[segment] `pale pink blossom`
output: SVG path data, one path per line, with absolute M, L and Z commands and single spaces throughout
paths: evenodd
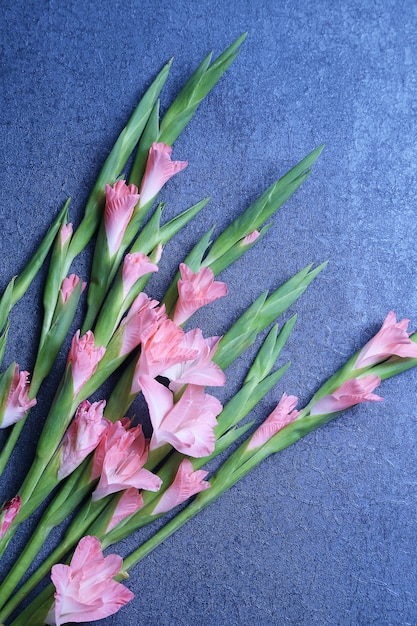
M 164 143 L 158 143 L 154 142 L 150 148 L 145 171 L 142 182 L 140 192 L 140 206 L 143 206 L 151 200 L 161 189 L 168 180 L 177 173 L 186 168 L 189 162 L 181 161 L 171 161 L 172 148 Z
M 63 224 L 60 231 L 60 237 L 61 247 L 63 248 L 67 241 L 72 237 L 73 231 L 73 227 L 72 223 L 67 223 L 69 224 Z
M 241 240 L 240 244 L 243 246 L 249 245 L 253 243 L 257 240 L 260 235 L 260 233 L 258 230 L 254 230 L 254 231 L 250 233 L 245 237 Z
M 158 491 L 161 485 L 161 481 L 158 476 L 143 468 L 148 456 L 148 445 L 140 426 L 126 430 L 121 422 L 115 422 L 103 436 L 96 450 L 92 473 L 92 478 L 100 473 L 100 480 L 92 496 L 93 502 L 111 494 L 133 487 L 153 491 Z
M 66 303 L 69 298 L 80 281 L 80 279 L 76 274 L 71 274 L 63 280 L 61 287 L 61 294 L 63 303 Z M 82 291 L 84 291 L 86 284 L 84 281 L 82 284 Z
M 96 371 L 98 364 L 103 357 L 106 351 L 105 347 L 95 347 L 93 332 L 89 330 L 86 334 L 81 337 L 78 329 L 73 338 L 68 358 L 68 363 L 71 364 L 71 369 L 74 392 L 74 397 L 80 390 Z
M 152 512 L 152 515 L 162 514 L 169 511 L 175 507 L 181 504 L 194 495 L 210 487 L 210 483 L 204 480 L 208 473 L 207 471 L 201 470 L 194 471 L 192 463 L 189 459 L 184 459 L 179 466 L 176 476 L 173 482 L 163 494 L 157 505 Z
M 196 385 L 188 385 L 178 402 L 174 404 L 173 394 L 169 389 L 149 376 L 139 377 L 139 383 L 148 406 L 153 430 L 150 446 L 150 450 L 154 450 L 167 443 L 182 453 L 194 457 L 202 457 L 210 455 L 213 451 L 215 446 L 215 438 L 214 429 L 217 424 L 217 417 L 222 409 L 221 403 L 211 395 L 204 393 L 204 388 Z
M 120 322 L 120 332 L 123 336 L 119 354 L 121 356 L 128 354 L 155 332 L 159 324 L 167 317 L 164 306 L 158 307 L 158 301 L 150 299 L 146 294 L 142 292 L 136 297 L 129 310 L 127 316 Z
M 310 415 L 322 415 L 342 411 L 359 403 L 370 401 L 383 401 L 381 397 L 371 392 L 379 385 L 381 381 L 379 377 L 375 375 L 370 374 L 359 378 L 349 379 L 336 390 L 332 393 L 319 399 L 312 407 L 310 411 Z
M 127 254 L 124 260 L 122 272 L 123 290 L 123 298 L 127 298 L 126 297 L 133 286 L 141 277 L 149 273 L 158 271 L 158 266 L 150 261 L 149 257 L 139 251 L 135 253 Z
M 247 449 L 250 450 L 260 447 L 275 435 L 279 431 L 297 418 L 300 412 L 294 409 L 299 399 L 295 396 L 288 396 L 285 392 L 276 407 L 263 423 L 258 428 L 250 439 Z
M 227 295 L 227 287 L 225 283 L 218 281 L 214 281 L 214 275 L 212 270 L 208 267 L 201 268 L 197 273 L 193 273 L 191 269 L 183 262 L 180 266 L 181 279 L 178 282 L 178 299 L 174 314 L 173 320 L 176 324 L 181 325 L 196 311 L 200 308 L 218 299 Z
M 127 517 L 135 513 L 143 507 L 143 495 L 135 488 L 129 488 L 122 493 L 107 527 L 106 532 L 107 533 L 115 527 Z
M 225 384 L 225 375 L 219 366 L 212 360 L 214 356 L 221 337 L 214 337 L 204 338 L 200 329 L 197 328 L 185 333 L 182 340 L 182 345 L 188 349 L 197 351 L 196 358 L 175 364 L 162 371 L 160 374 L 166 377 L 171 381 L 169 386 L 172 391 L 177 392 L 185 384 L 189 383 L 204 386 L 221 386 Z
M 104 417 L 103 413 L 106 403 L 105 401 L 95 402 L 91 404 L 87 399 L 79 405 L 75 416 L 64 436 L 61 447 L 61 465 L 58 472 L 58 477 L 60 480 L 72 473 L 92 451 L 96 448 L 111 422 Z
M 134 598 L 134 594 L 123 585 L 113 579 L 122 570 L 123 560 L 119 555 L 113 554 L 104 557 L 101 548 L 100 542 L 95 536 L 86 536 L 79 541 L 69 565 L 59 564 L 53 566 L 51 572 L 51 579 L 56 589 L 54 602 L 44 622 L 50 626 L 61 626 L 61 624 L 87 622 L 103 619 L 115 613 L 128 602 Z
M 141 389 L 138 380 L 140 376 L 150 376 L 154 378 L 175 364 L 194 359 L 198 357 L 198 351 L 193 348 L 191 349 L 183 345 L 184 331 L 179 327 L 170 319 L 164 319 L 157 327 L 155 331 L 147 337 L 142 339 L 141 352 L 135 370 L 131 393 L 136 393 Z
M 407 319 L 397 322 L 395 313 L 391 310 L 385 319 L 381 328 L 377 333 L 361 350 L 355 362 L 354 369 L 360 369 L 365 367 L 369 367 L 392 356 L 417 358 L 417 344 L 409 338 L 411 334 L 407 330 L 410 319 Z
M 0 539 L 3 537 L 13 522 L 19 511 L 21 506 L 21 499 L 19 495 L 17 495 L 5 503 L 2 508 L 0 514 Z
M 0 414 L 0 420 L 1 428 L 5 428 L 21 420 L 29 409 L 36 405 L 36 398 L 30 399 L 28 394 L 29 390 L 29 372 L 25 371 L 19 372 L 19 366 L 15 364 L 13 377 L 11 383 L 6 404 L 3 411 L 3 415 Z
M 139 200 L 138 188 L 132 184 L 128 186 L 124 180 L 119 180 L 112 187 L 106 183 L 106 202 L 104 214 L 104 223 L 110 257 L 113 257 L 115 253 L 119 250 L 125 232 L 133 213 L 135 207 Z

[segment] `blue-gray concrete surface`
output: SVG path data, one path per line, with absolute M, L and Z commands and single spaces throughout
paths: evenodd
M 160 103 L 163 111 L 204 55 L 212 49 L 216 56 L 244 31 L 249 33 L 239 56 L 174 146 L 174 156 L 191 164 L 163 190 L 167 218 L 206 196 L 213 198 L 202 214 L 166 248 L 161 270 L 148 289 L 158 299 L 179 261 L 209 225 L 216 223 L 218 233 L 269 185 L 317 145 L 326 145 L 311 177 L 278 214 L 267 237 L 221 276 L 229 285 L 229 296 L 196 316 L 206 335 L 219 334 L 264 290 L 273 289 L 309 263 L 330 263 L 290 312 L 300 315 L 282 362 L 290 357 L 292 365 L 285 377 L 253 414 L 257 421 L 266 416 L 284 390 L 299 396 L 301 405 L 346 359 L 378 330 L 389 309 L 412 320 L 411 328 L 417 328 L 416 251 L 417 116 L 417 4 L 408 0 L 320 0 L 308 2 L 261 0 L 140 1 L 3 0 L 1 26 L 0 289 L 23 267 L 67 195 L 72 197 L 71 219 L 78 224 L 87 195 L 110 148 L 143 91 L 163 64 L 174 55 L 174 64 Z M 132 572 L 127 584 L 137 596 L 133 603 L 101 622 L 107 626 L 206 626 L 295 625 L 299 626 L 408 625 L 417 624 L 416 587 L 417 503 L 416 498 L 417 434 L 416 371 L 411 371 L 380 386 L 386 401 L 357 407 L 265 463 L 147 557 Z M 15 359 L 26 369 L 33 367 L 34 341 L 41 319 L 40 276 L 13 312 L 5 366 Z M 30 451 L 59 376 L 56 371 L 47 382 L 2 482 L 2 498 L 12 497 L 29 467 Z M 249 356 L 228 370 L 229 390 L 219 394 L 222 400 L 237 387 L 249 362 Z M 2 574 L 34 526 L 30 521 L 3 560 Z M 138 535 L 119 546 L 124 556 L 141 541 Z M 87 263 L 79 260 L 73 269 L 83 273 Z

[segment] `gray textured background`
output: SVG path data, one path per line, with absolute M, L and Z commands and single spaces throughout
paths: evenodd
M 146 86 L 171 55 L 176 58 L 161 101 L 163 111 L 201 58 L 213 48 L 216 56 L 245 30 L 249 33 L 240 55 L 174 146 L 174 156 L 191 164 L 163 190 L 167 218 L 209 194 L 213 199 L 203 213 L 166 250 L 163 268 L 149 290 L 159 298 L 177 264 L 207 226 L 216 223 L 219 231 L 266 188 L 319 143 L 327 146 L 308 181 L 280 212 L 268 237 L 221 277 L 229 284 L 229 297 L 197 316 L 206 334 L 221 334 L 241 311 L 264 289 L 273 289 L 310 262 L 330 261 L 328 266 L 293 309 L 300 317 L 284 357 L 293 361 L 287 376 L 254 413 L 256 420 L 266 416 L 284 389 L 305 401 L 332 372 L 377 331 L 390 308 L 417 328 L 415 196 L 417 152 L 416 78 L 417 4 L 410 0 L 301 2 L 264 0 L 139 1 L 85 2 L 3 0 L 1 4 L 0 205 L 0 289 L 22 268 L 67 195 L 72 197 L 71 218 L 78 224 L 87 195 L 108 152 Z M 416 373 L 412 371 L 380 388 L 386 402 L 358 407 L 265 463 L 137 566 L 127 584 L 137 594 L 134 603 L 101 623 L 107 626 L 279 625 L 408 625 L 417 624 L 416 589 Z M 41 319 L 40 278 L 14 311 L 6 364 L 15 359 L 25 368 L 33 366 L 33 338 Z M 50 377 L 2 484 L 7 498 L 14 494 L 29 465 L 29 448 L 43 418 L 57 379 Z M 243 378 L 247 362 L 243 359 L 228 371 L 230 393 Z M 123 555 L 140 540 L 137 536 L 119 549 Z M 14 552 L 10 550 L 1 567 L 5 569 Z M 79 262 L 74 269 L 83 273 L 87 263 Z

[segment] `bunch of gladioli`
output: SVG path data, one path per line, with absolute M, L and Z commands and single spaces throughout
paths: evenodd
M 202 329 L 189 327 L 194 312 L 227 295 L 227 285 L 215 277 L 262 239 L 268 229 L 266 222 L 305 180 L 322 148 L 316 149 L 266 191 L 213 242 L 211 230 L 203 236 L 181 265 L 162 302 L 154 301 L 143 289 L 163 258 L 163 247 L 208 203 L 205 199 L 162 225 L 162 207 L 154 202 L 161 188 L 188 165 L 183 161 L 172 161 L 172 145 L 206 95 L 234 59 L 243 40 L 242 36 L 213 63 L 206 57 L 160 121 L 158 97 L 169 72 L 168 63 L 145 94 L 106 161 L 87 204 L 82 221 L 75 230 L 69 220 L 67 202 L 26 269 L 8 285 L 0 302 L 0 355 L 3 359 L 13 305 L 21 298 L 50 252 L 49 270 L 44 288 L 44 315 L 35 365 L 31 374 L 12 362 L 0 375 L 0 426 L 11 430 L 0 456 L 0 471 L 13 459 L 13 448 L 69 333 L 84 290 L 88 297 L 83 327 L 73 333 L 64 372 L 36 445 L 32 467 L 17 494 L 7 494 L 0 515 L 0 554 L 6 550 L 20 526 L 46 499 L 49 504 L 16 563 L 0 584 L 0 621 L 4 622 L 47 575 L 52 581 L 13 622 L 13 626 L 95 621 L 113 614 L 134 597 L 122 583 L 128 571 L 152 549 L 266 458 L 358 403 L 383 400 L 374 391 L 383 380 L 417 364 L 417 338 L 408 331 L 408 320 L 397 321 L 394 312 L 389 312 L 379 332 L 314 394 L 307 406 L 297 409 L 298 399 L 284 392 L 271 414 L 257 427 L 243 419 L 283 376 L 289 365 L 273 369 L 294 327 L 295 315 L 279 328 L 275 321 L 297 300 L 325 265 L 305 268 L 270 295 L 263 293 L 223 337 L 205 337 Z M 240 390 L 223 406 L 206 388 L 225 385 L 225 369 L 249 348 L 266 328 L 270 327 Z M 179 506 L 169 522 L 124 559 L 114 553 L 104 557 L 103 551 Z M 62 540 L 40 566 L 21 582 L 51 531 L 73 514 Z M 86 281 L 70 272 L 72 261 L 93 241 L 94 255 L 90 277 Z M 147 439 L 140 424 L 127 414 L 138 393 L 143 395 L 153 430 Z M 105 398 L 92 402 L 88 399 L 101 388 L 117 372 L 116 382 Z M 226 459 L 210 477 L 204 465 L 227 450 Z M 128 177 L 125 170 L 132 154 L 134 160 Z

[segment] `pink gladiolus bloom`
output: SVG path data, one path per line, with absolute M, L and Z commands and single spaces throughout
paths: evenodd
M 120 350 L 120 356 L 126 355 L 144 341 L 157 330 L 158 325 L 166 318 L 165 307 L 158 307 L 158 301 L 150 299 L 146 294 L 142 292 L 137 297 L 133 303 L 127 315 L 122 321 L 120 325 L 121 332 L 123 333 L 123 341 Z
M 107 533 L 115 527 L 127 517 L 135 513 L 143 507 L 143 495 L 135 488 L 129 488 L 123 492 L 116 506 L 115 510 L 106 530 Z
M 276 433 L 296 419 L 300 412 L 294 409 L 299 399 L 295 396 L 289 396 L 284 392 L 277 406 L 260 427 L 256 430 L 249 442 L 247 449 L 250 450 L 260 447 L 275 435 Z
M 135 370 L 131 393 L 136 393 L 140 390 L 139 377 L 144 376 L 150 376 L 154 378 L 175 364 L 194 359 L 198 357 L 198 351 L 183 345 L 184 331 L 179 327 L 170 319 L 164 319 L 159 325 L 153 334 L 147 337 L 142 339 L 141 353 L 138 360 Z
M 51 572 L 51 579 L 56 589 L 54 603 L 45 620 L 47 625 L 56 626 L 71 622 L 87 622 L 102 619 L 115 613 L 128 602 L 134 598 L 134 594 L 123 585 L 113 579 L 121 570 L 124 561 L 120 556 L 113 554 L 104 557 L 101 549 L 101 545 L 97 537 L 87 536 L 80 540 L 69 565 L 59 564 L 53 566 Z
M 29 382 L 28 380 L 29 372 L 25 371 L 19 372 L 19 367 L 16 363 L 12 381 L 7 401 L 1 423 L 1 428 L 5 428 L 21 420 L 29 409 L 36 405 L 36 399 L 34 398 L 30 400 L 28 395 L 29 387 Z
M 217 337 L 204 338 L 200 329 L 194 329 L 184 334 L 182 344 L 186 348 L 197 351 L 197 355 L 195 359 L 184 361 L 167 368 L 160 373 L 171 381 L 169 386 L 172 391 L 177 392 L 185 384 L 189 383 L 204 386 L 222 386 L 225 382 L 225 375 L 219 366 L 212 361 L 219 342 L 221 338 Z
M 96 451 L 92 473 L 92 478 L 100 471 L 100 480 L 92 496 L 93 502 L 111 494 L 133 487 L 153 491 L 158 491 L 162 482 L 158 476 L 143 468 L 148 456 L 148 446 L 140 425 L 127 431 L 120 421 L 114 423 L 103 437 Z
M 4 536 L 7 531 L 20 510 L 21 502 L 21 498 L 17 495 L 3 505 L 0 516 L 0 539 Z
M 82 462 L 98 445 L 103 435 L 112 423 L 103 416 L 103 411 L 106 405 L 105 401 L 96 402 L 92 404 L 86 400 L 79 405 L 74 419 L 70 425 L 64 436 L 61 449 L 61 465 L 57 475 L 60 480 L 72 473 Z
M 166 387 L 148 376 L 139 377 L 139 383 L 147 403 L 153 428 L 153 432 L 150 445 L 150 450 L 154 450 L 167 443 L 181 453 L 197 458 L 207 456 L 213 452 L 215 444 L 214 428 L 217 424 L 216 416 L 222 411 L 222 404 L 214 397 L 204 393 L 203 387 L 189 384 L 178 402 L 174 404 L 173 395 Z
M 181 279 L 178 282 L 178 292 L 179 294 L 173 320 L 176 324 L 181 325 L 198 309 L 218 299 L 227 295 L 227 287 L 225 283 L 214 280 L 214 275 L 212 271 L 209 267 L 203 267 L 198 273 L 193 273 L 187 265 L 183 263 L 180 266 Z
M 71 368 L 74 392 L 74 396 L 78 394 L 83 385 L 89 380 L 96 370 L 99 362 L 103 357 L 106 351 L 105 347 L 95 347 L 94 342 L 94 336 L 92 331 L 88 331 L 85 335 L 80 338 L 80 330 L 77 330 L 73 338 L 68 358 L 68 363 L 71 363 Z
M 371 392 L 379 385 L 381 381 L 377 375 L 369 375 L 351 379 L 342 384 L 340 388 L 335 391 L 331 394 L 323 397 L 316 402 L 310 411 L 310 415 L 320 415 L 328 414 L 344 410 L 362 402 L 371 401 L 383 401 L 381 397 Z
M 407 319 L 397 322 L 395 313 L 391 311 L 388 314 L 381 328 L 378 332 L 361 350 L 355 363 L 354 369 L 358 369 L 371 366 L 392 356 L 417 358 L 417 344 L 409 338 L 410 334 L 407 329 L 410 320 Z
M 132 184 L 128 186 L 124 180 L 119 180 L 112 187 L 106 183 L 106 202 L 104 216 L 104 221 L 106 234 L 110 257 L 113 257 L 120 247 L 125 232 L 139 198 L 138 190 L 136 186 Z
M 67 223 L 69 224 L 64 224 L 61 228 L 60 234 L 61 246 L 61 247 L 65 247 L 64 246 L 73 233 L 73 227 L 72 223 Z
M 168 180 L 177 173 L 186 168 L 189 162 L 181 161 L 171 161 L 172 148 L 166 144 L 162 143 L 153 143 L 149 151 L 146 167 L 140 190 L 140 206 L 143 206 L 151 200 L 161 189 Z
M 253 243 L 257 240 L 260 235 L 260 233 L 258 230 L 254 230 L 254 231 L 243 238 L 241 242 L 240 242 L 242 246 L 249 245 Z
M 122 272 L 123 288 L 123 298 L 126 298 L 129 292 L 138 279 L 149 273 L 158 271 L 158 266 L 151 262 L 148 256 L 138 251 L 137 253 L 127 254 L 124 260 Z
M 66 303 L 69 298 L 80 281 L 80 279 L 76 274 L 71 274 L 63 280 L 61 288 L 61 294 L 63 302 Z M 86 284 L 84 281 L 82 284 L 82 291 L 84 291 Z
M 168 488 L 162 496 L 152 513 L 152 515 L 162 514 L 181 504 L 194 495 L 210 487 L 210 483 L 204 480 L 208 473 L 207 471 L 201 470 L 194 471 L 191 461 L 185 458 L 180 465 L 173 483 Z

